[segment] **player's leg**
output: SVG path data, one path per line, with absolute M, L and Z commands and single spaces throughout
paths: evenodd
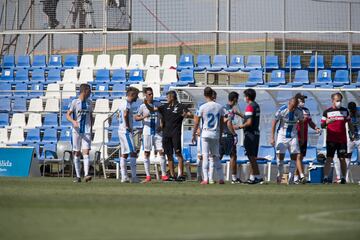
M 347 168 L 346 160 L 345 160 L 347 152 L 347 145 L 346 143 L 344 144 L 338 144 L 338 146 L 337 153 L 339 158 L 341 169 L 340 183 L 343 184 L 347 183 L 346 182 L 346 178 Z
M 355 148 L 359 146 L 360 145 L 357 145 L 355 141 L 349 141 L 347 145 L 347 154 L 346 163 L 347 167 L 346 180 L 348 182 L 350 181 L 349 176 L 350 166 L 352 155 L 353 152 Z
M 121 182 L 129 182 L 129 179 L 127 171 L 127 160 L 130 153 L 130 147 L 127 140 L 126 133 L 120 133 L 119 131 L 119 137 L 121 149 L 120 148 L 121 153 L 119 154 L 120 156 L 120 164 L 121 178 Z
M 163 142 L 162 140 L 164 152 L 166 156 L 167 157 L 170 174 L 170 176 L 169 180 L 175 180 L 174 162 L 173 155 L 173 149 L 172 138 L 170 137 L 163 137 Z
M 197 168 L 197 181 L 201 182 L 202 180 L 202 164 L 203 160 L 202 159 L 201 142 L 201 137 L 198 136 L 197 139 L 197 160 L 196 164 Z
M 297 138 L 293 138 L 290 142 L 289 150 L 290 150 L 291 157 L 292 163 L 290 164 L 291 176 L 292 179 L 290 180 L 295 180 L 293 179 L 294 177 L 295 171 L 298 170 L 300 178 L 300 182 L 304 184 L 306 181 L 304 174 L 302 162 L 302 155 L 300 151 L 299 143 Z M 292 167 L 293 163 L 295 163 L 294 167 Z
M 73 156 L 73 160 L 76 176 L 76 180 L 73 182 L 81 182 L 81 165 L 80 161 L 81 151 L 81 139 L 78 133 L 79 132 L 73 131 L 72 136 L 72 140 Z
M 301 145 L 300 146 L 300 155 L 301 153 L 300 159 L 302 160 L 300 160 L 303 171 L 304 169 L 303 160 L 306 155 L 307 151 L 307 141 L 306 141 Z M 299 183 L 299 179 L 301 178 L 298 168 L 297 167 L 295 173 L 294 177 L 294 181 L 295 183 Z
M 224 174 L 222 165 L 220 160 L 219 147 L 219 143 L 217 139 L 211 139 L 210 143 L 211 143 L 209 147 L 210 155 L 213 159 L 214 164 L 218 176 L 219 184 L 224 184 Z M 237 155 L 232 155 L 235 156 Z
M 91 181 L 92 177 L 89 174 L 90 161 L 89 157 L 89 153 L 91 149 L 91 134 L 85 134 L 82 136 L 81 145 L 83 157 L 85 181 L 87 182 Z M 95 172 L 95 169 L 94 170 Z
M 172 137 L 172 141 L 175 152 L 175 154 L 178 160 L 178 175 L 177 180 L 180 181 L 184 181 L 186 180 L 184 176 L 183 177 L 184 167 L 184 159 L 182 153 L 181 139 L 181 135 L 177 135 Z
M 150 153 L 152 149 L 152 136 L 148 135 L 144 135 L 141 137 L 143 137 L 142 141 L 142 145 L 144 152 L 144 166 L 146 177 L 144 182 L 149 182 L 151 181 L 150 168 Z
M 201 183 L 202 184 L 208 184 L 210 179 L 211 180 L 213 181 L 213 170 L 209 169 L 210 164 L 209 161 L 210 161 L 209 156 L 209 146 L 208 139 L 204 138 L 202 138 L 201 141 L 202 160 L 202 171 L 203 179 Z M 213 167 L 213 164 L 212 165 Z
M 263 182 L 263 180 L 261 176 L 260 175 L 259 167 L 257 162 L 257 158 L 259 146 L 259 139 L 260 141 L 259 135 L 251 134 L 246 134 L 245 136 L 244 143 L 245 151 L 250 163 L 250 175 L 249 180 L 246 182 L 250 184 L 255 184 Z
M 168 181 L 169 179 L 167 175 L 166 174 L 166 162 L 163 149 L 162 140 L 162 136 L 158 134 L 156 134 L 155 137 L 154 145 L 157 155 L 158 160 L 160 163 L 161 172 L 162 178 L 161 176 L 162 181 Z
M 284 163 L 285 153 L 288 148 L 288 143 L 287 143 L 282 139 L 278 136 L 276 147 L 277 158 L 276 163 L 277 161 L 277 183 L 280 184 L 281 182 L 284 171 Z
M 326 143 L 327 153 L 327 158 L 324 165 L 324 176 L 323 183 L 332 183 L 332 179 L 329 179 L 329 174 L 331 166 L 332 161 L 333 163 L 334 154 L 335 156 L 336 147 L 334 143 L 332 142 L 328 142 Z
M 138 183 L 139 181 L 137 177 L 136 167 L 136 163 L 137 155 L 133 139 L 133 137 L 132 133 L 127 133 L 125 134 L 127 142 L 129 147 L 130 155 L 129 159 L 131 172 L 131 182 L 134 183 Z

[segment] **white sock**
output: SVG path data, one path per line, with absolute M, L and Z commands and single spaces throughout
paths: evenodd
M 209 164 L 210 166 L 208 156 L 203 155 L 202 169 L 203 179 L 205 181 L 209 181 Z
M 278 177 L 282 177 L 284 172 L 284 164 L 282 160 L 281 162 L 278 158 L 276 161 L 277 161 L 277 166 L 278 170 L 277 175 Z
M 122 157 L 120 157 L 120 164 L 121 178 L 122 180 L 126 180 L 128 178 L 126 164 L 126 159 Z
M 200 158 L 198 156 L 196 164 L 197 166 L 197 177 L 202 176 L 202 160 L 198 159 Z
M 130 160 L 130 164 L 131 172 L 132 179 L 135 179 L 136 177 L 136 158 L 131 157 L 129 160 Z
M 233 174 L 232 175 L 232 180 L 235 181 L 236 181 L 237 177 L 237 175 Z
M 351 159 L 349 158 L 347 158 L 345 159 L 347 168 L 346 175 L 346 181 L 349 182 L 350 182 L 349 176 L 350 177 L 349 175 L 350 171 L 350 167 Z
M 294 174 L 296 170 L 296 165 L 295 161 L 291 160 L 289 166 L 289 177 L 288 181 L 291 182 L 295 181 L 294 180 Z
M 249 178 L 252 182 L 253 181 L 255 180 L 255 176 L 251 174 L 250 174 Z
M 89 172 L 89 166 L 90 164 L 89 155 L 83 155 L 84 171 L 85 176 L 88 176 Z
M 74 156 L 73 163 L 74 161 L 74 166 L 76 174 L 76 177 L 79 178 L 81 177 L 80 172 L 81 168 L 80 170 L 80 161 L 78 156 Z
M 299 180 L 299 175 L 295 175 L 294 178 L 294 180 L 295 182 Z
M 145 172 L 146 176 L 150 176 L 150 159 L 148 157 L 144 157 L 144 164 Z
M 213 158 L 209 158 L 208 173 L 208 178 L 210 182 L 213 181 L 214 181 L 214 175 L 215 165 L 214 160 Z M 205 179 L 205 172 L 203 172 L 204 176 Z M 203 162 L 203 166 L 205 163 L 206 162 Z
M 161 170 L 161 172 L 162 176 L 166 176 L 166 163 L 165 156 L 158 156 L 160 164 Z
M 300 178 L 304 178 L 305 177 L 304 173 L 300 173 Z
M 340 160 L 338 159 L 334 159 L 333 162 L 336 175 L 338 179 L 342 178 L 342 174 L 341 169 Z
M 221 162 L 219 158 L 218 157 L 214 157 L 214 162 L 218 177 L 219 180 L 224 180 L 224 174 Z

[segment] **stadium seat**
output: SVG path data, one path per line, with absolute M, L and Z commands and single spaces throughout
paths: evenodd
M 360 87 L 360 71 L 358 71 L 357 75 L 357 79 L 355 84 L 354 84 L 356 87 Z
M 21 127 L 15 127 L 17 128 L 12 128 L 11 131 L 9 139 L 7 143 L 8 145 L 21 143 L 24 142 L 24 129 Z
M 115 83 L 112 88 L 112 91 L 110 93 L 112 98 L 122 97 L 126 95 L 126 85 L 122 83 Z
M 55 83 L 50 83 L 52 84 L 48 84 L 47 87 L 45 95 L 45 98 L 58 98 L 59 100 L 60 96 L 60 85 Z
M 46 82 L 49 83 L 56 83 L 60 81 L 61 81 L 61 70 L 59 69 L 57 69 L 53 68 L 55 69 L 50 69 L 48 72 L 48 74 Z
M 264 83 L 263 78 L 263 72 L 260 70 L 253 70 L 249 72 L 248 79 L 246 83 L 246 87 L 251 87 L 255 86 L 259 84 L 263 84 Z
M 276 164 L 276 159 L 275 148 L 272 146 L 260 146 L 259 148 L 258 157 L 258 161 L 257 159 L 258 164 L 268 164 L 267 179 L 267 181 L 270 181 L 271 171 L 271 163 Z
M 268 86 L 272 87 L 277 86 L 279 86 L 281 84 L 286 84 L 285 75 L 285 71 L 283 70 L 273 70 L 271 74 L 271 78 L 269 84 L 268 82 Z
M 63 99 L 72 98 L 76 97 L 76 84 L 72 83 L 67 83 L 63 85 L 63 88 L 61 94 L 62 92 L 61 97 Z
M 178 81 L 177 77 L 177 73 L 176 69 L 172 69 L 168 68 L 170 69 L 165 69 L 163 73 L 162 79 L 161 80 L 161 84 L 164 85 L 176 83 Z
M 91 69 L 81 69 L 80 74 L 78 81 L 78 83 L 90 83 L 94 81 L 93 72 L 93 70 Z
M 34 55 L 33 57 L 32 66 L 31 64 L 31 69 L 36 69 L 40 68 L 45 69 L 46 67 L 46 56 L 44 55 Z
M 110 82 L 110 70 L 106 69 L 100 69 L 96 71 L 95 83 L 106 83 Z
M 143 74 L 143 70 L 137 69 L 132 69 L 134 70 L 130 70 L 129 79 L 128 81 L 129 83 L 130 84 L 142 82 L 144 82 Z
M 161 82 L 160 75 L 160 69 L 158 68 L 150 68 L 146 71 L 146 75 L 145 82 L 147 84 L 151 84 L 155 83 L 159 84 Z
M 155 68 L 160 68 L 160 56 L 157 54 L 149 54 L 146 59 L 145 68 L 147 70 Z
M 119 107 L 121 103 L 122 99 L 118 98 L 114 99 L 112 103 L 111 110 L 112 113 L 118 110 Z
M 214 72 L 218 72 L 223 70 L 227 68 L 228 67 L 227 62 L 227 56 L 225 55 L 215 55 L 213 61 L 212 65 L 208 68 L 207 67 L 207 71 Z
M 197 63 L 195 67 L 194 66 L 194 71 L 195 71 L 199 72 L 204 71 L 211 67 L 211 59 L 209 55 L 198 55 L 197 59 Z
M 60 124 L 61 128 L 71 128 L 72 126 L 71 122 L 68 121 L 66 117 L 66 113 L 63 113 L 61 117 L 61 121 Z
M 41 98 L 34 98 L 30 99 L 30 101 L 28 111 L 31 112 L 43 112 L 43 102 Z
M 58 162 L 58 158 L 56 152 L 56 142 L 47 142 L 42 144 L 45 144 L 42 147 L 42 152 L 40 158 L 40 159 L 44 161 L 43 163 L 50 162 L 50 164 L 52 160 Z
M 103 129 L 103 125 L 104 121 L 108 118 L 108 114 L 96 114 L 95 117 L 94 123 L 92 129 L 96 131 L 96 130 L 101 129 L 101 130 Z M 109 127 L 109 121 L 106 121 L 105 124 L 105 128 Z
M 14 80 L 14 70 L 12 69 L 3 69 L 1 77 L 1 82 L 13 82 Z
M 0 83 L 0 97 L 11 97 L 12 95 L 12 87 L 11 83 L 6 83 L 7 82 L 3 83 Z
M 38 68 L 40 69 L 35 69 L 32 71 L 31 82 L 33 83 L 37 82 L 41 82 L 42 83 L 46 81 L 45 78 L 45 73 L 44 69 L 42 69 Z
M 4 69 L 11 69 L 15 67 L 15 59 L 14 55 L 5 55 L 3 56 L 2 67 Z
M 47 113 L 49 114 L 45 114 L 44 117 L 43 127 L 46 128 L 55 128 L 53 127 L 57 128 L 59 126 L 58 121 L 57 113 Z
M 108 141 L 107 146 L 114 147 L 118 145 L 120 141 L 119 137 L 118 132 L 115 128 L 111 133 L 111 137 L 109 143 Z
M 58 112 L 60 111 L 59 106 L 59 99 L 54 98 L 50 98 L 46 100 L 45 107 L 44 111 L 47 112 Z
M 323 69 L 325 68 L 324 57 L 323 55 L 317 55 L 317 69 Z M 315 55 L 312 55 L 310 59 L 309 69 L 311 70 L 315 70 Z
M 40 97 L 44 95 L 44 88 L 42 83 L 34 83 L 30 84 L 30 86 L 29 97 L 32 98 Z
M 108 113 L 110 112 L 109 103 L 109 99 L 97 99 L 95 103 L 95 106 L 93 111 L 95 112 L 93 113 Z
M 193 84 L 195 83 L 194 74 L 194 70 L 190 69 L 184 69 L 180 72 L 179 77 L 179 81 L 175 84 L 183 86 L 184 85 Z
M 27 97 L 28 95 L 28 91 L 27 93 L 28 88 L 28 84 L 26 83 L 16 83 L 15 86 L 14 97 Z
M 302 69 L 300 68 L 302 68 L 301 61 L 301 56 L 297 55 L 291 55 L 291 56 L 289 55 L 287 59 L 287 61 L 285 67 L 288 70 L 290 70 L 290 66 L 292 70 Z
M 241 70 L 245 71 L 249 71 L 258 69 L 262 69 L 261 56 L 255 55 L 251 55 L 247 57 L 247 61 L 245 66 L 246 67 Z
M 70 142 L 72 139 L 72 130 L 69 128 L 65 128 L 61 130 L 59 141 L 63 141 Z
M 330 84 L 332 83 L 331 70 L 320 70 L 319 72 L 318 70 L 317 80 L 316 84 L 319 85 L 326 84 Z
M 307 151 L 306 155 L 303 160 L 303 164 L 307 165 L 316 161 L 317 159 L 317 148 L 315 147 L 309 146 L 307 147 Z
M 11 124 L 10 127 L 13 128 L 19 127 L 24 128 L 26 126 L 25 115 L 24 113 L 14 113 L 11 120 Z
M 224 69 L 227 72 L 236 72 L 244 68 L 245 67 L 244 62 L 244 56 L 240 55 L 232 55 L 231 58 L 230 63 L 228 67 Z
M 81 56 L 80 64 L 78 68 L 81 69 L 94 69 L 95 65 L 94 67 L 94 55 L 90 54 L 85 54 Z
M 349 74 L 348 70 L 337 70 L 335 73 L 335 75 L 333 80 L 333 84 L 336 88 L 337 87 L 349 84 L 350 83 Z
M 42 115 L 39 113 L 30 113 L 27 121 L 27 124 L 25 128 L 27 129 L 31 129 L 39 127 L 43 126 L 42 125 Z
M 110 55 L 106 54 L 101 54 L 97 56 L 97 58 L 96 62 L 95 69 L 110 69 L 111 67 L 110 59 Z
M 69 98 L 71 99 L 64 99 L 63 98 L 62 103 L 61 105 L 63 106 L 61 107 L 63 112 L 66 112 L 68 110 L 69 106 L 73 99 L 74 98 Z
M 351 60 L 351 64 L 350 68 L 353 70 L 360 70 L 360 55 L 352 55 Z
M 27 69 L 18 69 L 16 72 L 14 80 L 16 82 L 28 82 L 29 80 L 29 70 Z
M 32 128 L 34 129 L 30 129 L 27 131 L 27 135 L 24 142 L 22 143 L 26 144 L 30 144 L 39 143 L 41 139 L 40 138 L 40 129 L 36 128 Z
M 278 56 L 274 55 L 267 55 L 265 59 L 265 65 L 266 71 L 270 71 L 279 69 L 279 61 Z
M 194 67 L 194 59 L 193 55 L 187 54 L 185 55 L 181 55 L 180 58 L 179 63 L 177 67 L 178 72 L 179 71 L 182 71 L 184 69 L 193 69 Z
M 161 68 L 162 70 L 171 69 L 175 69 L 177 68 L 177 64 L 176 55 L 172 54 L 168 54 L 164 55 Z
M 0 145 L 4 145 L 8 143 L 8 129 L 6 128 L 0 128 Z
M 9 125 L 9 114 L 7 113 L 0 113 L 0 128 L 1 128 L 5 127 Z
M 114 70 L 112 75 L 111 82 L 121 83 L 125 83 L 126 81 L 126 73 L 125 69 L 117 69 L 115 70 Z
M 64 59 L 63 68 L 64 69 L 69 69 L 73 68 L 78 67 L 78 56 L 76 55 L 66 55 Z
M 56 68 L 61 69 L 62 67 L 62 56 L 60 55 L 51 55 L 49 59 L 49 60 L 48 64 L 47 69 L 51 69 Z
M 144 67 L 143 55 L 139 54 L 134 54 L 130 56 L 130 59 L 128 67 L 129 70 L 136 69 L 143 69 Z
M 334 69 L 347 69 L 346 56 L 344 55 L 334 55 L 332 59 L 332 63 L 331 68 Z
M 153 97 L 155 98 L 159 98 L 161 95 L 161 88 L 160 84 L 156 83 L 151 83 L 153 84 L 148 84 L 147 87 L 151 87 L 153 91 Z
M 295 76 L 291 85 L 295 87 L 301 86 L 305 84 L 309 84 L 309 74 L 307 70 L 296 70 L 295 72 Z
M 22 55 L 18 56 L 18 58 L 17 63 L 15 68 L 18 69 L 29 69 L 30 67 L 30 59 L 29 55 Z
M 27 102 L 27 99 L 24 97 L 16 97 L 18 98 L 14 98 L 14 101 L 12 109 L 13 112 L 26 112 L 27 110 L 26 106 Z
M 113 56 L 113 59 L 111 67 L 112 70 L 121 69 L 127 69 L 127 56 L 123 54 L 117 54 Z
M 77 71 L 76 69 L 65 69 L 63 78 L 62 79 L 61 83 L 76 83 L 78 82 Z M 80 71 L 82 72 L 85 70 Z M 91 69 L 90 71 L 92 71 Z
M 93 99 L 102 98 L 108 98 L 110 95 L 109 88 L 109 84 L 105 83 L 98 83 L 100 84 L 96 84 L 95 90 L 92 95 Z
M 105 131 L 101 129 L 97 129 L 94 134 L 94 137 L 92 143 L 95 144 L 100 144 L 104 141 L 106 143 L 108 143 L 108 132 L 106 129 Z M 105 132 L 105 136 L 104 134 Z
M 56 143 L 57 141 L 57 129 L 55 128 L 47 128 L 44 130 L 44 134 L 41 142 L 42 144 L 51 143 Z
M 0 97 L 0 112 L 10 112 L 11 110 L 11 101 L 9 97 Z M 1 87 L 1 83 L 0 85 Z

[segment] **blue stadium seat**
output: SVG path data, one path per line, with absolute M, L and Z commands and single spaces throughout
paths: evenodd
M 76 67 L 78 67 L 78 56 L 76 55 L 66 55 L 64 61 L 63 65 L 63 69 L 70 69 Z
M 302 68 L 301 61 L 301 56 L 297 55 L 291 55 L 291 56 L 289 55 L 287 59 L 287 61 L 285 67 L 288 71 L 289 70 L 291 66 L 292 71 L 293 70 L 301 69 Z
M 0 97 L 11 97 L 12 95 L 12 87 L 11 83 L 6 83 L 7 82 L 3 83 L 0 83 Z
M 70 142 L 72 139 L 72 132 L 71 128 L 65 128 L 61 130 L 59 141 L 61 141 Z
M 15 67 L 15 59 L 14 55 L 4 55 L 3 57 L 2 68 L 5 69 L 11 69 Z
M 275 148 L 272 146 L 260 146 L 259 148 L 258 159 L 259 157 L 258 163 L 262 163 L 264 164 L 270 162 L 268 161 L 274 162 L 274 160 L 276 164 L 276 159 Z
M 16 97 L 18 98 L 14 98 L 12 110 L 14 112 L 26 112 L 27 110 L 27 99 L 24 97 Z
M 40 159 L 56 159 L 56 143 L 50 142 L 52 143 L 46 143 L 42 148 L 42 153 L 40 157 Z
M 193 55 L 187 54 L 183 55 L 181 55 L 180 58 L 177 68 L 178 71 L 182 71 L 184 69 L 193 69 L 194 67 L 194 59 Z
M 334 69 L 347 69 L 347 65 L 346 56 L 344 55 L 334 55 L 332 59 L 332 63 L 331 68 Z
M 330 84 L 332 83 L 331 70 L 320 70 L 319 72 L 318 70 L 317 81 L 317 85 L 322 84 Z
M 62 103 L 62 111 L 66 112 L 68 110 L 69 106 L 73 99 L 69 98 L 67 99 L 63 99 L 61 105 Z
M 263 72 L 260 70 L 253 70 L 249 72 L 248 79 L 246 83 L 246 87 L 250 87 L 255 86 L 259 84 L 263 84 L 264 83 L 263 78 Z
M 23 144 L 23 146 L 32 147 L 34 148 L 35 154 L 35 158 L 40 158 L 40 144 L 36 143 L 30 143 L 26 144 Z
M 300 86 L 311 83 L 310 82 L 309 79 L 309 72 L 306 70 L 296 70 L 295 72 L 295 76 L 292 83 L 291 83 L 293 87 Z
M 317 68 L 319 69 L 323 69 L 325 68 L 324 57 L 323 55 L 317 55 Z M 310 59 L 309 69 L 311 70 L 315 70 L 315 55 L 312 55 Z
M 47 69 L 58 68 L 62 68 L 62 56 L 60 55 L 51 55 L 48 63 Z
M 28 91 L 27 93 L 28 88 L 28 84 L 26 83 L 21 83 L 19 82 L 15 84 L 15 91 L 13 95 L 16 97 L 27 97 L 28 95 Z
M 10 112 L 11 110 L 11 99 L 8 97 L 1 97 L 0 100 L 0 112 Z M 2 85 L 1 83 L 0 86 Z
M 115 98 L 116 97 L 122 97 L 126 95 L 126 85 L 123 83 L 117 83 L 113 85 L 112 90 L 110 93 L 111 93 L 111 97 Z
M 44 55 L 34 55 L 33 57 L 33 61 L 31 67 L 32 69 L 45 68 L 46 68 L 46 56 Z
M 264 59 L 266 59 L 266 63 L 265 64 L 266 71 L 267 71 L 271 72 L 270 71 L 279 69 L 279 61 L 278 56 L 274 55 L 269 55 Z
M 59 81 L 61 81 L 61 70 L 59 69 L 50 69 L 48 73 L 47 79 L 46 82 L 49 83 L 55 83 Z
M 119 118 L 115 115 L 114 115 L 111 120 L 111 126 L 110 124 L 109 129 L 113 130 L 113 131 L 117 129 L 118 129 L 119 125 Z
M 32 71 L 32 75 L 31 82 L 45 82 L 45 70 L 43 69 L 35 69 Z
M 334 77 L 333 84 L 335 87 L 338 86 L 342 86 L 350 83 L 349 74 L 348 70 L 337 70 Z
M 307 149 L 307 151 L 306 155 L 303 160 L 303 164 L 307 165 L 311 163 L 316 161 L 317 159 L 317 149 L 316 147 L 308 146 Z
M 354 84 L 356 87 L 360 87 L 360 71 L 358 71 L 357 75 L 357 79 L 355 84 Z
M 46 128 L 44 131 L 44 133 L 43 138 L 41 142 L 42 144 L 49 143 L 56 143 L 57 141 L 57 129 L 53 128 Z
M 285 71 L 283 70 L 273 70 L 271 74 L 271 78 L 270 81 L 268 85 L 271 87 L 277 86 L 281 84 L 286 84 L 285 75 Z
M 354 70 L 360 70 L 360 55 L 352 55 L 351 60 L 351 69 Z
M 14 80 L 14 70 L 12 69 L 3 69 L 2 72 L 1 78 L 1 82 L 13 82 Z
M 2 128 L 8 126 L 9 126 L 10 122 L 9 121 L 9 114 L 7 113 L 0 113 L 0 128 Z
M 211 59 L 209 55 L 204 55 L 205 54 L 201 55 L 198 55 L 197 60 L 197 64 L 194 68 L 194 71 L 204 71 L 208 69 L 209 67 L 210 69 L 211 63 Z
M 29 69 L 30 67 L 30 59 L 29 55 L 22 55 L 18 56 L 18 58 L 17 63 L 15 68 L 18 69 Z
M 213 72 L 218 72 L 223 70 L 227 68 L 227 56 L 225 55 L 215 55 L 213 61 L 213 65 L 212 63 L 211 67 L 207 68 L 208 71 Z
M 112 75 L 111 82 L 123 82 L 123 83 L 127 81 L 126 78 L 126 71 L 123 69 L 118 69 L 114 70 Z
M 49 113 L 44 116 L 44 118 L 43 125 L 41 125 L 45 128 L 55 128 L 53 127 L 57 128 L 58 126 L 58 118 L 56 113 Z
M 111 136 L 110 140 L 107 144 L 108 146 L 113 147 L 118 146 L 120 141 L 119 138 L 118 132 L 115 128 L 112 132 L 111 130 Z
M 110 82 L 110 71 L 107 69 L 100 69 L 96 71 L 96 75 L 95 80 L 96 83 L 106 83 Z
M 247 164 L 249 162 L 248 158 L 245 153 L 245 148 L 242 146 L 237 146 L 237 158 L 236 163 L 239 165 L 243 164 Z
M 228 67 L 224 69 L 227 72 L 236 72 L 244 68 L 244 56 L 240 55 L 232 55 L 231 58 L 230 63 Z
M 98 83 L 100 84 L 96 84 L 95 92 L 94 92 L 92 97 L 95 99 L 100 98 L 108 98 L 109 96 L 109 84 L 105 83 Z
M 32 144 L 40 142 L 40 129 L 38 128 L 34 128 L 36 129 L 30 129 L 27 131 L 27 135 L 24 142 L 26 144 Z
M 35 98 L 43 96 L 44 94 L 43 89 L 44 91 L 44 87 L 42 83 L 31 83 L 30 85 L 30 89 L 31 91 L 29 93 L 29 97 L 31 98 Z
M 177 85 L 184 86 L 190 84 L 194 84 L 195 82 L 194 75 L 194 71 L 191 69 L 185 69 L 181 71 L 179 75 L 179 81 L 175 84 Z
M 136 69 L 132 69 L 134 70 L 130 70 L 129 76 L 129 80 L 128 82 L 129 84 L 134 83 L 144 82 L 143 71 L 144 70 Z
M 61 128 L 71 128 L 72 126 L 71 122 L 68 121 L 66 117 L 66 113 L 63 113 L 61 117 Z
M 15 82 L 28 82 L 29 80 L 29 70 L 27 69 L 18 69 L 16 72 L 15 79 L 14 77 Z
M 261 56 L 255 55 L 251 55 L 247 57 L 247 61 L 245 66 L 246 67 L 241 70 L 245 71 L 249 71 L 258 69 L 262 69 L 262 63 Z

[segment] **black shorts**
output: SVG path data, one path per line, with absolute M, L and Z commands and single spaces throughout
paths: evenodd
M 305 157 L 307 152 L 307 141 L 303 141 L 305 142 L 301 145 L 300 146 L 300 153 L 301 153 L 303 157 Z
M 236 146 L 234 144 L 234 137 L 232 135 L 229 135 L 222 137 L 220 141 L 220 149 L 219 153 L 221 157 L 225 155 L 229 155 L 231 156 L 236 154 Z
M 334 157 L 336 151 L 339 158 L 346 158 L 347 156 L 347 144 L 345 143 L 341 143 L 331 142 L 327 141 L 326 144 L 327 153 L 327 157 L 332 158 Z
M 162 142 L 163 144 L 164 153 L 167 155 L 173 155 L 175 150 L 175 153 L 180 153 L 182 152 L 181 143 L 181 133 L 177 134 L 173 135 L 175 136 L 167 137 L 163 136 Z
M 244 140 L 243 144 L 245 149 L 245 153 L 249 158 L 250 156 L 257 157 L 258 155 L 259 143 L 260 139 L 260 135 L 252 133 L 247 132 L 245 133 L 244 134 Z

